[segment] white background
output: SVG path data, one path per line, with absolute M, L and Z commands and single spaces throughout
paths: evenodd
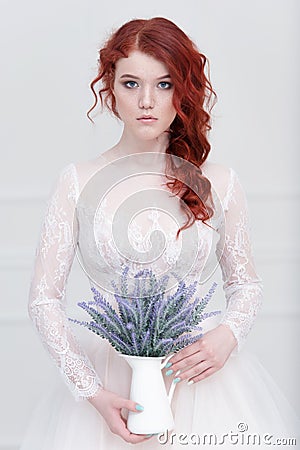
M 84 116 L 93 101 L 88 85 L 96 72 L 97 50 L 110 31 L 129 19 L 163 16 L 175 21 L 210 59 L 212 82 L 220 100 L 214 111 L 214 129 L 212 133 L 212 159 L 233 167 L 237 172 L 247 192 L 251 211 L 254 246 L 258 270 L 264 281 L 265 289 L 264 307 L 248 340 L 247 347 L 256 352 L 295 408 L 300 411 L 298 382 L 299 376 L 299 292 L 299 136 L 297 127 L 299 120 L 299 3 L 295 0 L 192 0 L 112 1 L 87 0 L 17 1 L 1 0 L 1 83 L 1 174 L 0 179 L 1 231 L 0 235 L 1 295 L 0 322 L 1 376 L 0 450 L 12 450 L 18 447 L 33 407 L 39 396 L 58 375 L 42 348 L 27 317 L 27 296 L 33 257 L 46 199 L 60 169 L 70 162 L 92 158 L 115 143 L 120 133 L 121 126 L 108 115 L 99 116 L 94 127 Z M 70 296 L 86 292 L 86 283 L 75 266 L 70 282 Z

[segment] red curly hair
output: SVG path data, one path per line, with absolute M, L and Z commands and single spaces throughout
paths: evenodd
M 189 37 L 176 25 L 170 20 L 160 17 L 148 19 L 135 19 L 126 23 L 113 33 L 99 52 L 98 69 L 98 76 L 89 84 L 96 100 L 87 115 L 96 107 L 98 100 L 117 116 L 116 103 L 112 90 L 114 81 L 115 65 L 118 59 L 128 57 L 131 51 L 138 50 L 161 61 L 168 67 L 174 89 L 173 102 L 177 114 L 170 128 L 170 136 L 169 143 L 166 153 L 183 159 L 194 165 L 196 169 L 186 170 L 190 166 L 183 163 L 180 167 L 174 165 L 171 160 L 167 159 L 168 168 L 167 173 L 171 170 L 175 177 L 166 184 L 175 195 L 179 195 L 188 218 L 187 222 L 177 231 L 177 238 L 181 230 L 188 228 L 197 220 L 206 221 L 212 217 L 214 205 L 212 199 L 210 181 L 202 175 L 201 166 L 209 155 L 210 145 L 206 136 L 211 128 L 210 119 L 210 112 L 216 100 L 216 95 L 205 72 L 208 64 L 207 58 L 199 51 Z M 100 80 L 102 84 L 97 96 L 95 87 Z

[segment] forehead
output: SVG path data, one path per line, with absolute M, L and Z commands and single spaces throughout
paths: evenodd
M 140 78 L 145 78 L 160 77 L 168 74 L 168 69 L 166 65 L 162 62 L 151 56 L 144 53 L 140 51 L 136 50 L 131 52 L 127 58 L 120 58 L 116 63 L 116 76 L 122 76 L 122 74 L 129 74 L 137 76 Z

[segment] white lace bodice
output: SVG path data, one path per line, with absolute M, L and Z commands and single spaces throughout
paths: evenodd
M 127 264 L 132 275 L 147 265 L 158 275 L 175 272 L 187 282 L 198 279 L 200 284 L 211 277 L 217 260 L 222 270 L 227 307 L 220 322 L 230 327 L 236 338 L 240 349 L 251 328 L 261 303 L 262 289 L 260 280 L 256 274 L 251 253 L 247 207 L 244 194 L 235 172 L 216 166 L 203 172 L 212 181 L 214 202 L 216 209 L 211 224 L 211 228 L 199 221 L 179 235 L 179 240 L 175 239 L 177 230 L 187 219 L 181 210 L 177 198 L 170 198 L 169 192 L 153 182 L 153 174 L 146 175 L 135 184 L 135 178 L 120 176 L 120 167 L 113 167 L 109 164 L 104 168 L 85 171 L 88 175 L 83 176 L 84 169 L 71 163 L 63 170 L 48 205 L 37 252 L 30 292 L 29 309 L 31 317 L 46 347 L 76 398 L 88 398 L 95 394 L 101 383 L 91 363 L 82 349 L 69 324 L 65 310 L 65 293 L 68 276 L 76 251 L 86 274 L 94 285 L 113 301 L 111 283 Z

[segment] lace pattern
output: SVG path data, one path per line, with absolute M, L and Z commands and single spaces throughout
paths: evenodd
M 223 225 L 224 233 L 223 231 L 224 246 L 221 238 L 222 246 L 222 255 L 220 255 L 220 263 L 224 284 L 223 286 L 227 304 L 226 311 L 222 319 L 222 323 L 230 327 L 237 340 L 239 351 L 243 345 L 245 340 L 251 329 L 262 303 L 262 286 L 261 279 L 257 276 L 254 265 L 251 244 L 249 219 L 246 199 L 242 188 L 235 172 L 231 169 L 228 193 L 225 198 L 224 206 L 225 214 L 225 222 Z
M 80 204 L 78 175 L 75 166 L 71 163 L 61 174 L 55 190 L 50 200 L 41 233 L 40 242 L 37 251 L 30 293 L 29 313 L 45 346 L 75 397 L 81 399 L 93 396 L 102 385 L 94 369 L 73 333 L 68 322 L 65 310 L 66 302 L 66 285 L 77 245 L 91 284 L 103 286 L 103 279 L 97 284 L 98 276 L 114 277 L 116 272 L 121 272 L 124 265 L 130 263 L 130 270 L 134 273 L 141 268 L 138 262 L 134 262 L 129 255 L 119 254 L 112 236 L 112 222 L 105 199 L 97 212 L 87 204 Z M 207 265 L 211 252 L 215 251 L 221 267 L 227 306 L 221 322 L 231 329 L 238 342 L 237 351 L 241 348 L 253 324 L 261 303 L 262 295 L 261 281 L 256 274 L 252 256 L 247 207 L 245 196 L 235 172 L 230 169 L 225 192 L 221 193 L 223 211 L 219 211 L 216 218 L 218 243 L 213 245 L 213 230 L 197 220 L 194 226 L 184 231 L 187 240 L 182 250 L 180 241 L 175 240 L 177 227 L 167 229 L 162 226 L 160 212 L 154 208 L 148 215 L 149 227 L 145 232 L 137 222 L 132 221 L 127 231 L 131 248 L 137 252 L 146 253 L 162 232 L 165 239 L 165 249 L 161 258 L 151 264 L 151 268 L 159 274 L 165 271 L 182 267 L 196 255 L 188 275 L 192 279 L 200 278 Z M 153 240 L 153 232 L 158 233 Z M 183 259 L 179 259 L 180 253 Z
M 93 396 L 101 384 L 91 364 L 78 343 L 69 325 L 65 310 L 65 294 L 67 280 L 74 257 L 77 234 L 77 226 L 74 215 L 76 199 L 78 195 L 78 187 L 75 175 L 75 167 L 71 164 L 61 174 L 56 188 L 50 200 L 42 228 L 40 242 L 37 249 L 33 279 L 31 285 L 29 307 L 29 313 L 46 348 L 61 372 L 65 381 L 77 399 Z

